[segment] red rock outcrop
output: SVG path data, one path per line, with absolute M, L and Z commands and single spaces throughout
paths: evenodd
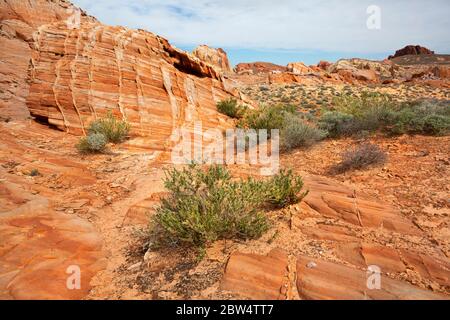
M 297 279 L 297 288 L 300 295 L 303 299 L 324 300 L 429 300 L 447 300 L 446 296 L 428 291 L 414 286 L 407 283 L 389 278 L 381 275 L 381 284 L 380 288 L 371 288 L 367 285 L 369 276 L 367 272 L 335 263 L 317 259 L 302 256 L 298 258 L 297 267 L 297 271 L 300 276 Z
M 255 74 L 266 73 L 279 72 L 283 72 L 288 71 L 286 67 L 266 62 L 255 62 L 251 63 L 239 63 L 235 68 L 235 72 L 241 74 Z
M 333 64 L 327 61 L 320 61 L 317 66 L 320 69 L 325 71 Z
M 288 257 L 281 249 L 275 249 L 266 256 L 251 254 L 246 254 L 238 252 L 232 254 L 228 262 L 221 284 L 221 289 L 233 292 L 247 298 L 265 300 L 286 300 L 288 277 L 287 279 Z
M 300 74 L 300 75 L 312 73 L 314 72 L 314 70 L 307 66 L 302 62 L 297 62 L 293 63 L 289 63 L 287 66 L 287 71 L 296 74 Z
M 419 45 L 408 45 L 401 49 L 396 51 L 394 55 L 389 56 L 388 60 L 389 59 L 391 59 L 407 55 L 430 55 L 435 54 L 435 52 L 428 49 Z
M 232 72 L 232 69 L 230 65 L 228 57 L 225 51 L 221 48 L 217 49 L 209 47 L 205 45 L 201 45 L 193 51 L 193 55 L 205 62 L 211 65 L 216 68 L 219 72 L 221 71 L 228 72 Z
M 0 108 L 2 116 L 14 118 L 24 118 L 29 115 L 28 109 L 26 107 L 26 100 L 29 89 L 28 72 L 33 51 L 31 47 L 33 42 L 33 33 L 40 27 L 47 24 L 65 20 L 74 13 L 74 8 L 68 1 L 54 1 L 32 0 L 28 1 L 10 0 L 2 0 L 0 3 L 0 46 L 2 49 L 0 52 Z M 79 15 L 85 15 L 81 10 Z
M 57 152 L 42 149 L 42 141 L 48 141 L 54 147 L 61 139 L 60 132 L 37 125 L 29 126 L 14 124 L 14 131 L 9 127 L 0 126 L 0 133 L 3 138 L 0 144 L 0 219 L 0 299 L 82 299 L 91 289 L 91 280 L 94 275 L 105 267 L 104 253 L 101 236 L 91 222 L 77 216 L 55 209 L 55 203 L 67 201 L 68 195 L 62 193 L 78 188 L 86 190 L 95 184 L 96 178 L 83 164 Z M 79 289 L 67 286 L 67 282 L 78 267 L 81 272 Z M 32 178 L 27 174 L 33 169 L 38 170 L 42 176 Z M 34 179 L 40 179 L 38 184 Z
M 14 18 L 14 14 L 23 19 L 16 23 L 27 30 L 20 33 L 8 33 L 12 40 L 2 37 L 6 51 L 9 55 L 0 66 L 0 72 L 10 75 L 6 85 L 19 83 L 13 95 L 26 104 L 32 116 L 73 134 L 83 134 L 90 122 L 110 111 L 131 123 L 134 136 L 143 137 L 134 141 L 139 146 L 158 149 L 171 148 L 170 139 L 174 130 L 183 127 L 190 127 L 195 120 L 202 121 L 204 127 L 222 127 L 226 119 L 216 112 L 215 103 L 231 94 L 215 67 L 171 46 L 167 40 L 146 31 L 106 26 L 82 13 L 72 26 L 65 19 L 74 9 L 69 3 L 41 0 L 31 1 L 24 5 L 22 1 L 2 1 L 2 25 Z M 35 21 L 32 10 L 45 13 Z

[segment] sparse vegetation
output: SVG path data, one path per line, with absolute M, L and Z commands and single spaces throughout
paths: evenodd
M 300 193 L 303 188 L 303 182 L 302 178 L 298 176 L 294 176 L 292 170 L 281 170 L 280 173 L 271 178 L 267 183 L 267 189 L 268 201 L 273 205 L 279 208 L 282 208 L 299 202 L 306 196 L 308 192 Z
M 228 116 L 235 119 L 238 119 L 243 118 L 242 117 L 245 112 L 246 108 L 242 106 L 238 105 L 238 104 L 237 100 L 233 98 L 230 98 L 217 103 L 217 108 L 219 112 Z
M 104 134 L 100 133 L 91 133 L 86 137 L 82 137 L 77 145 L 77 148 L 79 152 L 83 154 L 92 153 L 96 153 L 103 152 L 106 148 L 107 143 L 107 139 Z
M 258 238 L 270 227 L 268 218 L 262 211 L 267 203 L 282 207 L 300 201 L 304 195 L 298 196 L 304 184 L 300 178 L 293 176 L 292 172 L 283 172 L 267 181 L 258 181 L 251 178 L 244 180 L 233 180 L 229 172 L 223 166 L 212 166 L 205 170 L 195 164 L 181 170 L 173 169 L 167 172 L 165 186 L 170 193 L 162 202 L 154 219 L 155 224 L 162 233 L 161 234 L 166 241 L 177 243 L 185 243 L 199 247 L 203 247 L 219 239 L 251 239 Z
M 32 169 L 29 174 L 29 176 L 33 177 L 42 176 L 39 170 L 35 168 L 36 169 Z
M 378 146 L 374 144 L 368 143 L 363 143 L 343 153 L 342 157 L 342 161 L 331 169 L 332 172 L 339 173 L 343 173 L 352 170 L 360 169 L 364 169 L 370 166 L 383 164 L 387 161 L 387 156 L 385 152 Z
M 130 126 L 126 121 L 121 120 L 117 120 L 111 112 L 108 112 L 106 117 L 95 121 L 91 123 L 88 129 L 88 135 L 81 138 L 76 146 L 79 152 L 84 154 L 91 153 L 97 153 L 104 152 L 108 143 L 119 143 L 124 141 L 129 134 Z
M 251 110 L 247 111 L 242 119 L 238 122 L 238 127 L 258 130 L 263 129 L 268 130 L 268 135 L 270 138 L 270 130 L 277 129 L 282 129 L 284 125 L 285 114 L 291 114 L 291 115 L 296 113 L 295 107 L 290 105 L 273 106 L 263 106 L 256 110 Z
M 335 111 L 325 111 L 319 120 L 319 127 L 324 130 L 327 130 L 330 137 L 348 136 L 361 133 L 362 131 L 373 132 L 378 130 L 390 135 L 409 133 L 410 134 L 444 135 L 450 133 L 450 109 L 448 105 L 435 102 L 421 102 L 403 103 L 397 102 L 385 95 L 364 93 L 359 97 L 345 96 L 335 99 Z
M 102 134 L 107 138 L 107 142 L 116 143 L 120 143 L 124 141 L 127 137 L 130 129 L 130 125 L 126 121 L 122 120 L 118 120 L 112 113 L 113 112 L 108 112 L 106 117 L 95 121 L 90 125 L 88 131 L 89 135 L 94 134 Z
M 308 124 L 303 120 L 299 117 L 285 116 L 283 127 L 281 134 L 281 145 L 282 149 L 287 151 L 295 148 L 302 147 L 307 147 L 312 145 L 326 137 L 327 133 Z

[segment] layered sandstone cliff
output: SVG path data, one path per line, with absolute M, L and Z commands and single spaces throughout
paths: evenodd
M 152 148 L 163 149 L 171 146 L 170 137 L 177 128 L 191 127 L 195 120 L 203 121 L 203 127 L 221 127 L 226 119 L 217 114 L 215 103 L 231 94 L 218 71 L 211 65 L 171 46 L 167 40 L 149 32 L 104 25 L 73 7 L 70 3 L 63 1 L 37 0 L 28 2 L 13 0 L 5 0 L 1 3 L 2 31 L 4 26 L 14 25 L 14 29 L 1 39 L 6 56 L 1 58 L 0 73 L 8 75 L 2 83 L 2 93 L 6 87 L 15 98 L 9 100 L 2 94 L 2 108 L 22 114 L 27 110 L 39 120 L 71 133 L 84 134 L 90 122 L 110 111 L 119 117 L 127 120 L 132 126 L 132 133 L 143 138 L 138 144 Z M 32 12 L 45 12 L 39 18 Z
M 28 70 L 32 54 L 33 33 L 44 25 L 55 22 L 65 20 L 74 13 L 74 8 L 69 2 L 63 1 L 54 1 L 32 0 L 28 1 L 8 0 L 0 0 L 0 7 L 0 55 L 0 111 L 3 117 L 21 118 L 26 117 L 29 113 L 25 103 L 28 95 L 29 87 Z M 83 12 L 79 11 L 80 15 L 85 15 Z

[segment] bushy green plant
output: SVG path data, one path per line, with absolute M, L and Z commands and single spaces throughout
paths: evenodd
M 303 182 L 302 178 L 298 176 L 294 176 L 292 170 L 281 170 L 279 174 L 276 175 L 266 182 L 267 192 L 267 198 L 269 202 L 277 207 L 282 208 L 299 202 L 306 196 L 308 192 L 300 193 L 303 188 Z
M 130 129 L 130 125 L 126 121 L 122 120 L 118 120 L 112 113 L 113 112 L 109 112 L 105 118 L 99 119 L 91 123 L 88 129 L 89 135 L 96 134 L 102 134 L 107 138 L 107 142 L 118 143 L 123 142 L 127 137 L 129 133 Z
M 232 118 L 239 119 L 243 116 L 246 110 L 246 108 L 242 106 L 238 105 L 238 101 L 237 100 L 233 98 L 229 98 L 229 99 L 224 100 L 217 103 L 217 108 L 219 112 L 228 116 Z
M 91 133 L 93 134 L 90 134 L 86 137 L 82 137 L 77 145 L 77 148 L 80 153 L 94 153 L 103 152 L 105 149 L 108 142 L 106 136 L 101 133 Z
M 268 134 L 270 138 L 270 130 L 275 129 L 281 130 L 284 126 L 284 121 L 286 113 L 292 115 L 296 113 L 296 109 L 295 106 L 289 105 L 271 105 L 269 106 L 263 106 L 256 110 L 248 110 L 244 116 L 238 124 L 238 127 L 259 130 L 264 129 L 268 130 Z
M 447 103 L 440 103 L 435 101 L 402 103 L 396 101 L 385 95 L 363 93 L 361 97 L 345 96 L 335 99 L 335 111 L 325 111 L 319 120 L 319 127 L 328 131 L 330 137 L 346 136 L 360 133 L 364 131 L 371 132 L 379 130 L 388 134 L 401 134 L 406 133 L 417 134 L 444 135 L 450 133 L 450 109 Z
M 329 136 L 333 138 L 336 137 L 349 135 L 355 132 L 355 124 L 353 115 L 343 113 L 335 111 L 328 111 L 323 114 L 319 120 L 318 124 L 319 128 L 327 132 Z
M 299 117 L 287 115 L 284 120 L 283 128 L 281 131 L 281 145 L 284 150 L 290 150 L 294 148 L 302 147 L 306 147 L 310 146 L 326 137 L 327 132 L 316 128 L 308 124 Z
M 393 114 L 393 124 L 389 129 L 392 134 L 414 133 L 420 134 L 420 133 L 439 136 L 448 134 L 450 131 L 450 107 L 437 103 L 424 102 L 416 104 L 409 105 Z
M 203 247 L 219 239 L 252 239 L 260 237 L 269 227 L 269 221 L 267 217 L 262 211 L 268 202 L 280 207 L 302 200 L 302 196 L 297 196 L 303 185 L 301 178 L 293 176 L 292 172 L 283 172 L 267 181 L 258 181 L 251 178 L 244 180 L 233 180 L 229 172 L 223 166 L 212 166 L 205 170 L 196 165 L 192 165 L 181 170 L 173 169 L 166 172 L 165 186 L 169 193 L 167 197 L 163 199 L 154 219 L 155 224 L 159 227 L 165 240 L 177 243 L 185 243 Z
M 267 219 L 260 209 L 264 199 L 264 184 L 250 179 L 246 181 L 232 181 L 231 176 L 227 170 L 220 166 L 213 166 L 204 171 L 199 166 L 193 165 L 186 169 L 179 170 L 173 169 L 167 172 L 165 186 L 171 194 L 163 200 L 156 213 L 156 222 L 172 241 L 190 243 L 197 246 L 203 246 L 216 240 L 236 237 L 245 239 L 259 237 L 267 230 L 269 225 Z

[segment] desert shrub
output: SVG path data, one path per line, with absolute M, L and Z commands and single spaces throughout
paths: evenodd
M 204 170 L 195 164 L 181 170 L 173 169 L 166 172 L 165 186 L 170 194 L 162 200 L 154 219 L 155 224 L 161 232 L 162 239 L 175 243 L 185 243 L 199 247 L 203 247 L 219 239 L 252 239 L 260 237 L 270 227 L 268 218 L 262 211 L 268 202 L 281 207 L 302 199 L 298 195 L 303 185 L 301 179 L 293 176 L 292 172 L 283 173 L 266 181 L 257 181 L 253 179 L 242 180 L 233 180 L 229 172 L 221 166 L 212 166 Z
M 326 132 L 322 130 L 316 128 L 308 124 L 299 117 L 288 115 L 284 119 L 283 129 L 281 131 L 281 147 L 285 150 L 290 150 L 294 148 L 302 147 L 306 147 L 310 146 L 326 137 Z
M 89 135 L 96 134 L 102 134 L 107 138 L 107 142 L 118 143 L 123 142 L 127 138 L 130 129 L 130 125 L 125 121 L 116 119 L 112 112 L 108 112 L 107 116 L 105 118 L 99 119 L 91 123 L 88 129 Z
M 29 174 L 29 176 L 34 177 L 41 176 L 41 174 L 39 170 L 35 168 L 36 169 L 32 169 Z
M 228 116 L 232 118 L 239 119 L 242 117 L 245 112 L 246 108 L 242 106 L 238 105 L 238 101 L 237 100 L 233 98 L 229 98 L 229 99 L 224 100 L 217 103 L 217 108 L 219 112 Z
M 275 129 L 281 130 L 284 126 L 284 120 L 286 114 L 293 114 L 297 112 L 295 106 L 289 105 L 283 105 L 279 106 L 275 105 L 271 105 L 269 106 L 263 106 L 256 110 L 248 110 L 244 116 L 238 124 L 238 127 L 258 130 L 263 129 L 268 130 L 268 135 L 270 138 L 270 130 Z
M 342 161 L 331 169 L 331 171 L 337 173 L 341 173 L 352 170 L 359 169 L 364 169 L 370 166 L 375 165 L 382 164 L 386 162 L 387 156 L 385 152 L 378 146 L 374 144 L 368 143 L 364 143 L 346 151 L 342 155 Z
M 300 192 L 303 188 L 303 182 L 302 178 L 298 176 L 294 176 L 292 170 L 281 170 L 279 174 L 276 175 L 266 182 L 267 192 L 267 198 L 269 203 L 277 207 L 281 208 L 300 202 L 307 194 L 307 192 L 300 194 Z
M 422 103 L 411 104 L 407 104 L 400 110 L 393 114 L 392 126 L 388 128 L 390 133 L 395 134 L 412 133 L 434 135 L 438 136 L 448 134 L 450 131 L 450 107 L 447 105 L 434 102 L 420 102 Z
M 107 139 L 104 134 L 100 133 L 91 133 L 86 137 L 82 137 L 77 145 L 77 148 L 80 153 L 94 153 L 103 152 L 105 149 L 108 142 Z
M 442 104 L 436 101 L 403 103 L 395 101 L 388 96 L 380 94 L 373 94 L 363 93 L 361 97 L 344 96 L 334 99 L 334 111 L 325 111 L 319 120 L 319 127 L 328 131 L 330 137 L 348 136 L 360 133 L 364 131 L 368 132 L 381 131 L 387 134 L 401 134 L 406 133 L 415 134 L 444 135 L 450 133 L 450 109 L 446 103 Z
M 344 95 L 339 97 L 335 97 L 333 100 L 334 109 L 339 112 L 347 114 L 352 115 L 357 118 L 360 117 L 364 117 L 368 110 L 375 114 L 378 113 L 382 114 L 386 110 L 392 109 L 395 105 L 395 103 L 391 97 L 385 94 L 370 92 L 362 92 L 360 98 L 352 95 Z
M 325 130 L 328 134 L 328 136 L 333 138 L 335 137 L 351 135 L 357 130 L 355 126 L 354 116 L 347 114 L 335 111 L 328 111 L 323 114 L 319 120 L 318 125 L 320 129 Z
M 199 166 L 192 166 L 187 169 L 178 170 L 174 169 L 167 172 L 165 186 L 171 194 L 163 200 L 156 213 L 156 222 L 172 241 L 189 243 L 198 246 L 202 246 L 222 238 L 241 238 L 246 239 L 260 237 L 268 228 L 268 219 L 258 210 L 264 200 L 263 184 L 257 182 L 253 180 L 243 181 L 232 181 L 231 176 L 227 170 L 219 166 L 213 166 L 204 171 Z

